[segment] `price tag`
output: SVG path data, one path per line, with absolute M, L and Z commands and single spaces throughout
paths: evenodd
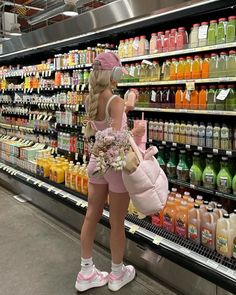
M 139 226 L 134 224 L 130 227 L 129 232 L 133 234 L 139 229 Z
M 48 189 L 48 192 L 52 191 L 53 187 L 51 185 Z
M 213 153 L 216 154 L 218 154 L 218 149 L 213 149 Z
M 177 147 L 177 143 L 173 142 L 172 145 L 173 147 Z
M 186 145 L 186 148 L 189 149 L 190 149 L 190 145 Z
M 38 180 L 34 181 L 34 185 L 38 184 L 38 183 L 41 181 Z
M 230 91 L 230 88 L 226 90 L 224 89 L 223 88 L 217 96 L 216 99 L 219 100 L 224 101 L 228 95 Z
M 212 260 L 208 259 L 206 262 L 206 266 L 207 265 L 212 268 L 215 269 L 217 269 L 219 266 L 220 265 L 216 262 Z
M 79 200 L 76 204 L 76 206 L 80 207 L 82 203 L 82 200 Z
M 166 141 L 162 141 L 162 144 L 165 145 L 166 145 Z
M 32 177 L 28 177 L 26 180 L 28 181 L 32 179 Z
M 83 201 L 81 203 L 81 207 L 83 208 L 87 207 L 87 202 Z
M 232 151 L 228 150 L 226 151 L 226 155 L 231 156 L 232 156 Z
M 156 102 L 156 93 L 153 89 L 151 92 L 151 100 L 152 102 Z
M 152 139 L 149 139 L 149 142 L 152 143 Z
M 157 235 L 156 235 L 153 240 L 153 244 L 158 245 L 162 242 L 163 238 L 161 236 Z
M 186 82 L 186 90 L 191 91 L 195 90 L 195 82 L 193 81 L 188 81 L 190 82 Z
M 200 146 L 198 146 L 197 149 L 198 151 L 202 151 L 204 149 Z
M 190 188 L 195 189 L 195 185 L 191 184 L 190 183 Z

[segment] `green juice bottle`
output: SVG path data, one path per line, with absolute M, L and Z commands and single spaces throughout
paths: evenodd
M 177 166 L 177 179 L 183 181 L 188 181 L 189 179 L 189 168 L 187 160 L 187 155 L 185 150 L 180 150 L 179 161 L 178 165 Z
M 215 189 L 216 181 L 216 177 L 217 175 L 215 170 L 214 165 L 213 155 L 209 154 L 207 156 L 206 162 L 206 166 L 203 172 L 202 178 L 203 184 L 204 187 L 208 189 Z
M 227 157 L 222 157 L 221 166 L 221 168 L 217 176 L 217 187 L 218 191 L 225 193 L 230 193 L 231 191 L 232 182 L 232 178 L 231 174 L 229 170 L 229 166 L 228 159 Z
M 171 178 L 176 178 L 177 174 L 176 167 L 177 169 L 177 159 L 176 148 L 171 148 L 170 152 L 169 161 L 167 163 L 167 175 Z
M 164 146 L 159 146 L 158 149 L 157 159 L 160 166 L 163 170 L 164 171 L 166 172 L 166 167 L 165 154 L 165 150 Z
M 199 152 L 194 152 L 193 159 L 193 163 L 190 169 L 190 183 L 194 185 L 200 186 L 202 181 L 202 174 L 203 172 L 201 167 L 200 154 Z
M 232 182 L 232 186 L 233 194 L 236 195 L 236 173 L 235 176 L 233 178 Z

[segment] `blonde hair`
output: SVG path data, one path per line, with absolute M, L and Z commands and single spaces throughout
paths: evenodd
M 87 109 L 87 113 L 88 121 L 85 130 L 85 135 L 87 138 L 94 135 L 95 131 L 92 127 L 91 121 L 95 120 L 96 118 L 98 107 L 98 98 L 101 92 L 108 88 L 111 88 L 111 75 L 112 71 L 110 70 L 93 70 L 90 75 L 89 80 L 89 92 Z

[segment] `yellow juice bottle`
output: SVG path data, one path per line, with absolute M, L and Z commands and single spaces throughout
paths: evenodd
M 82 177 L 82 192 L 81 190 L 82 194 L 83 194 L 87 196 L 88 194 L 88 173 L 86 165 L 83 170 L 81 175 Z
M 43 172 L 44 170 L 44 177 L 48 178 L 49 176 L 50 167 L 51 165 L 50 158 L 48 155 L 44 160 L 44 167 Z
M 78 171 L 76 178 L 76 191 L 78 192 L 82 192 L 82 174 L 83 166 L 79 168 Z
M 77 165 L 76 164 L 72 170 L 70 180 L 70 187 L 72 190 L 76 190 L 76 179 L 78 172 L 79 166 Z
M 64 183 L 65 179 L 65 175 L 63 167 L 61 162 L 59 161 L 58 161 L 55 167 L 54 172 L 54 181 L 57 183 Z
M 65 186 L 69 188 L 70 186 L 71 173 L 74 166 L 73 161 L 70 161 L 70 162 L 67 169 L 65 171 Z
M 52 182 L 54 179 L 54 170 L 56 162 L 57 161 L 53 158 L 51 161 L 51 165 L 49 171 L 49 178 Z

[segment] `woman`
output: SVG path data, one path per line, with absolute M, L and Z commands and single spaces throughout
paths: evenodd
M 96 166 L 96 161 L 94 156 L 92 155 L 88 166 L 89 184 L 88 207 L 81 233 L 81 270 L 78 275 L 75 287 L 79 291 L 84 291 L 94 287 L 99 287 L 108 284 L 108 288 L 113 291 L 117 291 L 122 287 L 133 280 L 135 276 L 135 271 L 134 267 L 130 265 L 124 267 L 123 260 L 126 242 L 124 226 L 124 222 L 127 212 L 130 199 L 122 180 L 122 173 L 114 170 L 109 170 L 102 176 L 93 176 L 93 172 Z M 88 97 L 86 106 L 88 118 L 88 122 L 86 128 L 86 137 L 93 136 L 97 130 L 103 130 L 110 127 L 117 131 L 126 128 L 127 120 L 124 101 L 119 96 L 113 95 L 112 90 L 116 85 L 122 74 L 122 70 L 119 58 L 111 52 L 99 54 L 95 60 L 93 66 L 93 70 L 90 76 L 90 92 Z M 96 226 L 102 215 L 104 205 L 107 199 L 109 193 L 110 219 L 110 245 L 112 261 L 111 273 L 101 272 L 94 266 L 92 258 L 92 251 L 96 230 Z M 144 126 L 140 125 L 132 133 L 141 136 L 144 134 Z

